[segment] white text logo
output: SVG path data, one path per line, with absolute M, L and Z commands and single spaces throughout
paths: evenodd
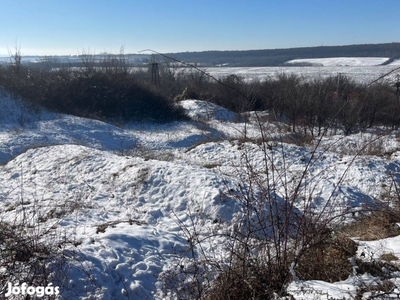
M 51 282 L 46 286 L 28 286 L 28 284 L 23 282 L 20 286 L 17 282 L 14 286 L 12 283 L 8 282 L 8 289 L 5 295 L 5 297 L 9 297 L 13 295 L 34 295 L 38 297 L 42 297 L 46 295 L 58 295 L 59 293 L 59 287 L 53 287 Z

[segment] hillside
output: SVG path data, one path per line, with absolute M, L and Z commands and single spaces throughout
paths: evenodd
M 324 138 L 315 152 L 313 144 L 297 146 L 285 124 L 272 120 L 261 124 L 267 143 L 260 143 L 260 117 L 267 121 L 271 116 L 266 112 L 261 113 L 247 112 L 247 124 L 235 114 L 214 104 L 196 100 L 184 100 L 181 104 L 193 120 L 162 124 L 143 122 L 124 124 L 119 127 L 98 121 L 40 110 L 33 111 L 23 103 L 3 94 L 0 100 L 0 120 L 2 127 L 0 138 L 1 224 L 13 224 L 10 228 L 24 227 L 20 234 L 26 234 L 35 241 L 28 252 L 31 264 L 44 261 L 41 245 L 46 246 L 48 273 L 46 279 L 59 286 L 63 299 L 162 299 L 191 298 L 199 282 L 206 291 L 211 279 L 215 278 L 223 265 L 228 266 L 230 237 L 238 239 L 237 226 L 249 213 L 253 219 L 276 214 L 276 209 L 287 206 L 290 191 L 294 191 L 306 167 L 306 178 L 290 215 L 290 229 L 295 223 L 293 217 L 299 217 L 311 211 L 330 225 L 349 222 L 352 216 L 362 213 L 366 205 L 379 202 L 385 193 L 390 197 L 393 184 L 399 184 L 400 156 L 399 131 L 377 136 L 374 131 L 344 137 L 340 134 Z M 297 299 L 316 299 L 321 295 L 338 299 L 354 299 L 357 293 L 371 295 L 359 287 L 381 283 L 379 276 L 370 274 L 354 264 L 347 275 L 331 282 L 293 278 L 287 290 Z M 400 258 L 399 236 L 367 242 L 359 241 L 351 260 L 366 264 L 380 261 L 381 255 L 390 253 Z M 253 211 L 246 205 L 246 195 L 252 195 L 254 201 L 262 200 L 262 186 L 257 184 L 267 181 L 265 172 L 278 177 L 273 182 L 274 208 L 258 206 Z M 388 295 L 400 293 L 399 273 L 390 269 L 384 280 L 393 288 Z M 18 274 L 3 254 L 2 273 L 9 281 Z M 249 240 L 257 240 L 272 233 L 264 227 L 265 233 L 257 233 Z M 256 230 L 260 223 L 249 219 L 249 227 Z M 252 183 L 258 186 L 250 188 L 249 175 L 257 175 Z M 344 211 L 351 212 L 349 219 L 345 218 Z M 329 264 L 318 268 L 329 271 Z M 263 163 L 272 168 L 266 172 Z M 254 260 L 259 252 L 254 249 Z M 26 268 L 27 261 L 20 258 Z
M 281 49 L 256 50 L 240 51 L 214 51 L 196 52 L 174 53 L 168 55 L 183 61 L 196 63 L 214 66 L 218 65 L 231 66 L 279 66 L 283 65 L 288 61 L 296 59 L 321 58 L 340 57 L 387 57 L 393 60 L 400 57 L 400 43 L 387 43 L 385 44 L 372 44 L 358 45 L 336 46 L 325 46 Z
M 165 55 L 182 61 L 209 67 L 218 66 L 243 67 L 283 66 L 288 61 L 298 59 L 333 58 L 336 57 L 378 57 L 389 58 L 382 64 L 390 64 L 395 60 L 400 58 L 400 43 L 387 43 L 383 44 L 371 44 L 336 46 L 328 46 L 308 47 L 281 49 L 248 50 L 240 51 L 207 51 L 195 52 L 165 53 Z M 48 56 L 44 57 L 36 56 L 27 56 L 23 57 L 23 62 L 28 63 L 34 62 L 38 66 L 54 66 L 59 64 L 63 65 L 67 64 L 71 66 L 80 66 L 82 63 L 80 54 L 71 56 Z M 128 53 L 123 56 L 131 66 L 138 66 L 147 65 L 153 53 L 148 52 L 145 54 L 138 54 Z M 108 58 L 110 54 L 94 54 L 94 61 L 100 61 Z M 0 58 L 0 63 L 9 62 L 9 58 Z

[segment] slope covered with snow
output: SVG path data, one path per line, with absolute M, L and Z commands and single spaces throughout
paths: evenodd
M 162 299 L 168 296 L 162 278 L 171 268 L 184 267 L 185 258 L 190 258 L 190 232 L 184 229 L 196 229 L 205 251 L 220 256 L 225 256 L 223 233 L 232 230 L 233 220 L 240 217 L 241 198 L 235 196 L 241 186 L 246 163 L 258 168 L 265 155 L 259 142 L 251 142 L 260 137 L 259 124 L 245 123 L 235 114 L 215 105 L 196 100 L 186 100 L 181 103 L 194 121 L 167 124 L 139 123 L 125 124 L 119 127 L 98 121 L 35 110 L 9 97 L 3 96 L 0 100 L 0 120 L 2 127 L 0 134 L 0 195 L 1 219 L 5 222 L 22 222 L 39 236 L 41 240 L 65 248 L 66 266 L 54 271 L 55 278 L 63 277 L 62 296 L 67 299 Z M 363 137 L 330 137 L 335 142 L 323 141 L 320 148 L 313 154 L 312 147 L 300 146 L 290 143 L 272 143 L 268 146 L 277 172 L 286 172 L 286 185 L 277 187 L 275 194 L 284 195 L 284 188 L 295 184 L 298 177 L 309 163 L 307 178 L 320 178 L 310 184 L 317 208 L 325 209 L 329 199 L 335 194 L 335 207 L 328 212 L 342 214 L 342 209 L 361 208 L 381 196 L 383 186 L 390 186 L 390 177 L 400 181 L 399 142 L 394 135 L 383 142 L 392 153 L 390 157 L 363 155 L 355 157 L 350 152 Z M 292 283 L 289 289 L 297 299 L 315 299 L 322 290 L 329 295 L 351 299 L 355 294 L 354 277 L 344 282 L 330 284 L 316 281 Z M 283 124 L 265 124 L 265 129 L 271 139 L 285 134 Z M 397 240 L 386 240 L 387 248 L 400 256 Z M 372 249 L 376 244 L 366 242 L 362 247 Z

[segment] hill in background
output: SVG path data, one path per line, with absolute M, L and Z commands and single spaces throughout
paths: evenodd
M 256 50 L 234 51 L 211 51 L 170 53 L 164 54 L 165 56 L 204 67 L 222 66 L 239 67 L 283 66 L 289 61 L 297 59 L 329 58 L 338 57 L 383 57 L 389 59 L 382 64 L 388 64 L 400 58 L 400 43 L 385 43 L 381 44 L 367 44 L 357 45 L 335 46 L 304 47 L 300 48 L 276 49 Z M 47 66 L 50 64 L 53 68 L 55 64 L 67 64 L 71 66 L 78 66 L 82 65 L 82 59 L 88 55 L 61 56 L 23 56 L 23 62 Z M 140 66 L 147 65 L 151 59 L 152 54 L 125 54 L 124 57 L 131 66 Z M 93 55 L 95 59 L 99 61 L 110 56 L 110 54 L 103 53 Z M 10 60 L 6 57 L 0 60 L 4 63 Z
M 183 61 L 215 66 L 219 65 L 230 66 L 279 66 L 284 65 L 287 61 L 296 59 L 317 58 L 344 57 L 386 57 L 390 60 L 384 63 L 389 63 L 394 60 L 400 58 L 400 43 L 386 43 L 384 44 L 368 44 L 358 45 L 336 46 L 325 46 L 281 49 L 258 50 L 238 51 L 216 51 L 194 52 L 177 53 L 168 55 Z

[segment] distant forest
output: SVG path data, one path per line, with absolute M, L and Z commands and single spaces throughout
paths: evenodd
M 235 51 L 209 51 L 195 52 L 165 53 L 164 55 L 187 63 L 191 63 L 203 67 L 223 66 L 236 67 L 252 67 L 275 66 L 283 66 L 287 61 L 295 59 L 318 58 L 341 57 L 388 57 L 389 59 L 386 64 L 396 59 L 400 59 L 400 43 L 386 43 L 382 44 L 370 44 L 339 46 L 327 46 L 278 49 Z M 85 54 L 72 56 L 53 56 L 39 57 L 40 56 L 29 57 L 23 56 L 23 62 L 33 62 L 38 66 L 46 66 L 53 67 L 56 65 L 64 65 L 78 67 L 84 65 L 87 58 L 93 59 L 93 63 L 100 63 L 104 60 L 108 60 L 112 57 L 120 57 L 121 54 L 111 54 L 104 53 L 100 54 L 89 55 Z M 129 66 L 143 66 L 154 60 L 151 54 L 123 54 L 123 56 Z M 159 57 L 158 60 L 163 58 Z
M 368 44 L 340 46 L 325 46 L 281 49 L 258 50 L 238 51 L 215 51 L 193 52 L 188 52 L 168 54 L 167 55 L 186 62 L 196 63 L 207 66 L 218 66 L 218 65 L 243 67 L 246 66 L 283 66 L 287 61 L 295 59 L 316 58 L 343 57 L 387 57 L 391 59 L 386 63 L 400 58 L 400 43 L 386 43 L 384 44 Z

